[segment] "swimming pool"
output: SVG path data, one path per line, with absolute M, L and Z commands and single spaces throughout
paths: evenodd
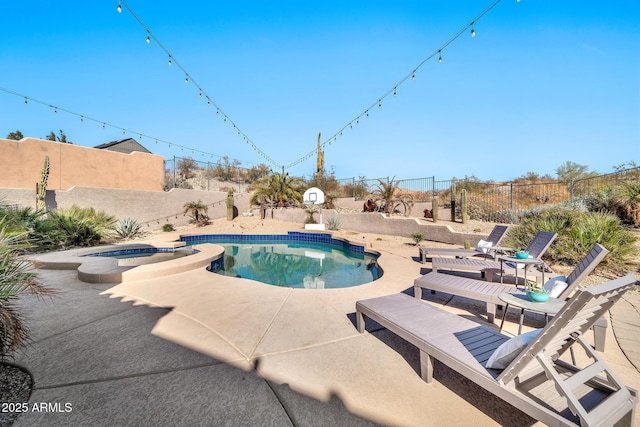
M 258 281 L 276 286 L 298 288 L 341 288 L 361 285 L 381 278 L 383 272 L 377 262 L 379 254 L 365 251 L 363 245 L 355 245 L 344 240 L 334 239 L 330 234 L 290 232 L 286 235 L 236 235 L 232 234 L 185 236 L 181 239 L 189 245 L 204 243 L 214 243 L 225 247 L 225 253 L 223 257 L 212 262 L 209 270 L 215 273 L 235 277 L 240 277 Z

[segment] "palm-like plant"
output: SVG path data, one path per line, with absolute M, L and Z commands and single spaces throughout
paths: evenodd
M 206 213 L 208 212 L 208 206 L 200 200 L 196 201 L 188 202 L 184 204 L 184 210 L 183 215 L 189 214 L 196 226 L 200 227 L 205 225 L 209 222 L 209 218 Z
M 273 174 L 262 178 L 259 182 L 251 197 L 251 203 L 255 205 L 268 206 L 272 208 L 277 207 L 281 207 L 300 206 L 302 202 L 304 190 L 302 181 L 298 178 L 292 177 L 287 173 L 273 173 Z
M 48 213 L 48 218 L 55 226 L 61 234 L 60 239 L 62 244 L 66 246 L 87 246 L 99 243 L 103 239 L 107 237 L 113 230 L 116 218 L 101 211 L 97 212 L 92 208 L 81 208 L 73 205 L 71 208 L 52 211 Z
M 376 188 L 372 193 L 372 197 L 375 203 L 379 206 L 381 211 L 390 215 L 396 212 L 400 212 L 406 216 L 410 215 L 411 209 L 413 206 L 413 196 L 410 194 L 401 194 L 399 191 L 399 185 L 402 181 L 394 181 L 395 177 L 387 182 L 380 179 L 378 184 L 376 184 Z
M 38 296 L 51 295 L 56 291 L 45 287 L 37 281 L 37 276 L 30 263 L 19 258 L 19 254 L 28 246 L 26 232 L 10 232 L 4 216 L 0 221 L 0 360 L 4 358 L 25 345 L 29 338 L 29 330 L 21 313 L 16 303 L 21 296 L 29 294 Z

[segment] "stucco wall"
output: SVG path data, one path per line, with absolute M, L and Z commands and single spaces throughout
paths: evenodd
M 80 187 L 75 187 L 68 190 L 48 190 L 46 199 L 47 209 L 63 209 L 75 206 L 88 208 L 92 207 L 98 211 L 103 211 L 120 219 L 133 218 L 153 229 L 159 228 L 166 223 L 177 225 L 188 224 L 189 217 L 183 215 L 183 204 L 193 201 L 201 201 L 208 206 L 208 216 L 213 219 L 226 218 L 226 192 L 211 192 L 182 189 L 176 189 L 166 192 Z M 8 189 L 0 188 L 0 201 L 6 204 L 35 208 L 35 190 L 19 189 Z M 249 197 L 247 193 L 234 194 L 234 204 L 240 215 L 249 210 Z
M 164 160 L 162 156 L 138 152 L 127 154 L 32 138 L 25 138 L 19 141 L 0 138 L 0 188 L 18 188 L 35 190 L 36 184 L 40 182 L 43 163 L 46 156 L 50 158 L 50 171 L 47 188 L 51 190 L 66 190 L 74 186 L 158 191 L 162 191 L 164 168 Z
M 115 216 L 119 219 L 134 218 L 150 229 L 158 229 L 165 223 L 176 225 L 188 224 L 189 218 L 182 215 L 184 203 L 200 200 L 209 207 L 208 216 L 213 220 L 226 219 L 226 192 L 212 192 L 183 189 L 174 189 L 168 192 L 144 191 L 75 187 L 65 191 L 61 190 L 49 191 L 46 198 L 47 209 L 68 208 L 74 205 L 81 207 L 91 207 Z M 427 240 L 463 245 L 467 239 L 474 247 L 480 239 L 486 238 L 489 229 L 478 233 L 467 233 L 455 232 L 447 225 L 437 225 L 422 218 L 388 217 L 379 213 L 340 213 L 334 210 L 323 209 L 323 223 L 334 216 L 341 221 L 341 229 L 406 237 L 409 242 L 412 234 L 419 232 L 425 234 Z M 0 199 L 3 203 L 35 208 L 35 190 L 0 188 Z M 266 221 L 272 219 L 304 224 L 307 214 L 304 209 L 267 209 Z M 240 215 L 251 210 L 253 215 L 260 216 L 260 209 L 249 207 L 249 193 L 234 193 L 234 204 Z M 314 217 L 318 222 L 320 214 L 316 213 Z M 338 204 L 343 207 L 343 203 Z
M 422 218 L 398 217 L 387 218 L 383 213 L 340 213 L 334 210 L 323 209 L 322 221 L 326 224 L 328 218 L 336 218 L 340 220 L 340 229 L 385 235 L 404 236 L 409 242 L 413 233 L 421 233 L 425 236 L 426 240 L 454 244 L 463 246 L 467 239 L 473 246 L 477 245 L 478 241 L 487 237 L 488 232 L 472 233 L 455 232 L 452 228 L 447 225 L 426 224 Z M 284 221 L 296 222 L 303 224 L 307 216 L 304 209 L 274 209 L 273 211 L 267 210 L 267 218 L 271 218 Z M 318 212 L 313 217 L 319 222 L 320 218 Z

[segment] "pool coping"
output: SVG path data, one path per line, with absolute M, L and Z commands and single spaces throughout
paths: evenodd
M 118 283 L 162 277 L 208 266 L 213 261 L 223 256 L 224 250 L 223 246 L 212 244 L 199 244 L 192 247 L 199 252 L 189 256 L 156 263 L 133 266 L 120 266 L 116 258 L 87 255 L 105 252 L 151 248 L 158 249 L 179 248 L 185 246 L 185 242 L 173 241 L 150 241 L 148 242 L 120 244 L 78 249 L 37 255 L 26 257 L 37 268 L 43 269 L 72 270 L 77 269 L 79 280 L 89 283 Z

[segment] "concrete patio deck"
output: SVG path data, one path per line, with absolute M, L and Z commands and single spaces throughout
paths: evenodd
M 98 426 L 127 425 L 337 426 L 380 425 L 407 426 L 455 426 L 536 425 L 535 421 L 444 366 L 437 363 L 433 383 L 427 384 L 420 379 L 418 350 L 384 329 L 373 329 L 362 335 L 355 330 L 355 301 L 396 292 L 412 292 L 413 280 L 430 269 L 428 264 L 419 264 L 417 249 L 408 245 L 386 250 L 383 244 L 373 244 L 385 273 L 377 282 L 346 289 L 290 289 L 216 275 L 200 268 L 163 277 L 119 283 L 87 283 L 79 281 L 75 270 L 39 270 L 44 282 L 65 292 L 57 299 L 41 301 L 28 298 L 25 303 L 35 341 L 16 361 L 32 370 L 36 384 L 29 403 L 49 403 L 49 411 L 24 413 L 16 420 L 15 426 L 87 425 Z M 639 298 L 635 293 L 616 306 L 611 316 L 604 359 L 629 387 L 640 388 L 640 346 L 635 339 L 640 331 Z M 485 324 L 485 304 L 437 293 L 429 296 L 427 302 Z M 516 334 L 517 314 L 510 310 L 504 332 Z M 525 330 L 542 326 L 542 316 L 526 316 Z

